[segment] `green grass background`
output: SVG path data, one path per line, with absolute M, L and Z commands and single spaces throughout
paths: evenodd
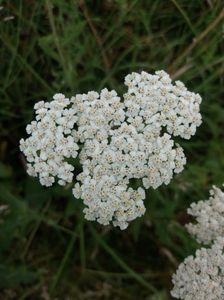
M 58 0 L 0 1 L 0 97 L 0 205 L 8 205 L 8 211 L 0 215 L 0 300 L 50 299 L 69 300 L 111 299 L 116 300 L 165 300 L 170 299 L 171 276 L 178 265 L 187 255 L 194 253 L 197 245 L 189 236 L 183 226 L 189 219 L 185 211 L 192 201 L 208 198 L 208 189 L 214 184 L 220 186 L 224 181 L 223 171 L 224 167 L 223 127 L 224 123 L 224 2 L 217 0 L 98 0 L 91 1 Z M 36 101 L 51 98 L 54 93 L 61 92 L 69 95 L 95 90 L 99 91 L 103 87 L 114 88 L 120 93 L 124 91 L 123 77 L 130 72 L 144 70 L 150 72 L 164 68 L 173 78 L 182 80 L 190 90 L 200 93 L 203 99 L 201 110 L 204 122 L 190 141 L 179 141 L 185 150 L 188 162 L 184 171 L 173 179 L 171 185 L 148 191 L 146 201 L 147 211 L 143 217 L 132 222 L 127 230 L 121 232 L 118 228 L 106 227 L 83 220 L 82 203 L 71 196 L 71 186 L 46 188 L 41 187 L 37 180 L 26 176 L 24 159 L 18 148 L 19 139 L 25 136 L 25 126 L 33 117 L 33 106 Z M 9 16 L 15 17 L 8 21 Z

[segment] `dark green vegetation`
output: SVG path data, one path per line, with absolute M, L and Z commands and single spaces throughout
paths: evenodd
M 208 191 L 212 184 L 221 185 L 224 181 L 224 156 L 223 141 L 224 109 L 223 105 L 224 88 L 224 13 L 222 0 L 96 0 L 92 1 L 58 0 L 0 1 L 3 8 L 0 12 L 0 199 L 0 205 L 8 205 L 8 209 L 0 213 L 0 300 L 51 299 L 65 300 L 100 299 L 124 300 L 133 299 L 161 300 L 170 299 L 171 275 L 180 261 L 195 251 L 197 245 L 188 235 L 183 226 L 188 220 L 186 209 L 191 202 L 208 197 Z M 25 135 L 25 126 L 33 117 L 33 104 L 40 99 L 50 99 L 55 92 L 62 92 L 69 96 L 73 93 L 82 93 L 91 90 L 99 90 L 103 87 L 114 88 L 120 92 L 124 91 L 123 78 L 128 72 L 143 70 L 150 72 L 161 68 L 169 72 L 173 78 L 183 80 L 189 89 L 200 93 L 203 98 L 202 110 L 203 124 L 191 141 L 180 141 L 189 160 L 185 170 L 173 179 L 172 183 L 157 190 L 149 190 L 146 203 L 148 209 L 144 217 L 131 223 L 128 229 L 124 231 L 87 222 L 83 218 L 81 201 L 75 200 L 71 195 L 71 186 L 47 188 L 41 187 L 37 180 L 26 176 L 24 159 L 18 149 L 19 139 Z M 14 16 L 13 20 L 6 20 L 7 16 Z

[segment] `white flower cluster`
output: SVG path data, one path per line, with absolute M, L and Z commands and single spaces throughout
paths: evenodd
M 65 183 L 72 180 L 71 169 L 68 177 L 64 178 L 65 172 L 61 172 L 57 162 L 57 168 L 49 170 L 49 161 L 48 152 L 55 153 L 54 163 L 56 159 L 71 167 L 66 161 L 66 157 L 76 157 L 78 148 L 77 144 L 81 144 L 79 157 L 83 170 L 77 177 L 78 181 L 73 189 L 73 193 L 76 198 L 82 198 L 86 207 L 84 211 L 87 220 L 96 220 L 100 223 L 106 225 L 110 222 L 124 230 L 130 221 L 144 214 L 145 208 L 143 201 L 145 197 L 145 190 L 150 187 L 157 188 L 163 183 L 168 184 L 172 178 L 174 173 L 182 172 L 186 160 L 183 149 L 172 140 L 171 134 L 187 139 L 194 135 L 197 127 L 201 124 L 201 116 L 199 112 L 201 97 L 197 94 L 188 91 L 182 82 L 177 81 L 173 85 L 168 74 L 163 71 L 157 71 L 154 76 L 145 72 L 131 74 L 125 77 L 125 85 L 129 88 L 121 100 L 115 91 L 104 89 L 99 93 L 92 91 L 86 94 L 77 95 L 69 100 L 62 97 L 61 101 L 71 108 L 62 108 L 60 116 L 51 118 L 51 109 L 47 109 L 47 119 L 51 127 L 50 132 L 53 142 L 49 147 L 46 132 L 42 128 L 43 119 L 41 116 L 38 122 L 34 122 L 33 130 L 27 129 L 31 136 L 21 143 L 21 148 L 31 163 L 28 170 L 31 175 L 39 175 L 42 184 L 46 182 L 49 186 L 56 176 Z M 57 134 L 58 130 L 64 134 L 63 138 L 70 141 L 68 143 L 58 142 Z M 132 189 L 130 181 L 135 178 L 138 182 L 138 188 Z M 40 153 L 44 149 L 44 162 Z M 39 168 L 43 163 L 47 170 Z M 69 122 L 66 118 L 67 113 L 70 117 Z M 71 153 L 70 140 L 73 144 Z M 43 104 L 51 107 L 51 103 Z M 59 146 L 59 159 L 57 152 Z M 63 110 L 67 111 L 65 116 Z
M 51 186 L 55 181 L 56 176 L 60 185 L 64 185 L 69 182 L 72 182 L 74 167 L 65 160 L 69 158 L 74 158 L 77 156 L 79 147 L 71 135 L 72 130 L 77 120 L 76 112 L 74 108 L 70 108 L 70 100 L 61 94 L 55 94 L 52 102 L 47 102 L 41 101 L 35 104 L 34 108 L 36 115 L 36 120 L 31 122 L 26 128 L 27 133 L 31 136 L 26 139 L 27 140 L 21 139 L 20 144 L 20 149 L 25 155 L 28 163 L 27 166 L 27 171 L 30 176 L 39 176 L 40 183 L 45 186 Z
M 140 74 L 132 73 L 125 78 L 125 83 L 128 87 L 128 91 L 124 96 L 123 103 L 114 90 L 110 92 L 105 89 L 99 94 L 95 92 L 75 96 L 72 100 L 79 111 L 78 129 L 74 134 L 76 141 L 85 142 L 79 158 L 83 166 L 83 171 L 77 178 L 82 184 L 77 183 L 73 191 L 75 197 L 81 197 L 87 206 L 85 210 L 86 218 L 90 220 L 95 220 L 105 225 L 111 221 L 123 229 L 128 226 L 128 222 L 143 214 L 145 210 L 143 202 L 145 195 L 144 191 L 141 187 L 136 191 L 128 187 L 131 179 L 143 179 L 142 183 L 146 190 L 150 187 L 157 188 L 163 183 L 168 184 L 173 176 L 173 172 L 177 173 L 181 172 L 186 161 L 183 150 L 180 146 L 174 147 L 174 142 L 169 134 L 161 132 L 165 126 L 168 132 L 187 138 L 194 134 L 196 126 L 201 122 L 199 111 L 200 96 L 187 91 L 183 84 L 179 82 L 172 86 L 170 77 L 165 72 L 161 71 L 152 76 L 144 71 Z
M 100 94 L 92 92 L 71 98 L 77 108 L 78 106 L 78 130 L 74 132 L 74 137 L 76 141 L 84 142 L 84 146 L 80 154 L 80 161 L 83 167 L 83 172 L 76 177 L 81 183 L 76 183 L 74 188 L 73 193 L 76 198 L 82 198 L 86 207 L 84 211 L 86 219 L 91 220 L 96 220 L 103 225 L 107 225 L 112 221 L 115 226 L 120 226 L 121 229 L 125 229 L 130 221 L 141 215 L 146 211 L 143 202 L 145 195 L 144 190 L 139 187 L 136 191 L 128 186 L 130 178 L 137 178 L 141 177 L 140 165 L 133 163 L 134 155 L 138 149 L 138 141 L 133 139 L 137 130 L 125 122 L 125 116 L 124 105 L 115 92 L 104 89 Z M 132 149 L 133 155 L 129 155 Z M 141 157 L 143 158 L 144 154 L 143 152 Z
M 127 116 L 129 116 L 130 123 L 135 123 L 135 119 L 142 118 L 144 123 L 150 125 L 154 128 L 161 130 L 161 127 L 166 127 L 168 133 L 187 139 L 196 133 L 196 127 L 201 124 L 201 116 L 199 112 L 199 108 L 201 101 L 200 95 L 188 91 L 184 84 L 178 80 L 173 84 L 171 83 L 171 79 L 167 73 L 163 71 L 157 71 L 154 76 L 143 71 L 141 74 L 135 73 L 126 76 L 125 83 L 128 87 L 128 93 L 124 96 L 127 109 Z
M 173 280 L 174 287 L 171 293 L 172 296 L 179 299 L 192 300 L 224 300 L 224 238 L 219 237 L 214 243 L 210 249 L 202 248 L 196 251 L 195 257 L 191 256 L 187 257 L 180 265 L 177 271 L 173 276 Z
M 173 281 L 174 287 L 171 293 L 172 296 L 179 299 L 189 300 L 193 299 L 202 300 L 224 300 L 224 194 L 220 189 L 214 186 L 210 191 L 210 198 L 207 200 L 192 204 L 188 211 L 189 214 L 195 217 L 197 222 L 195 224 L 191 223 L 186 225 L 188 232 L 197 239 L 198 242 L 203 244 L 210 245 L 212 244 L 212 247 L 207 249 L 203 248 L 196 251 L 196 257 L 190 256 L 181 263 L 177 271 L 173 276 Z
M 220 189 L 214 186 L 210 191 L 210 196 L 208 200 L 204 201 L 200 201 L 196 203 L 192 203 L 189 209 L 188 208 L 188 213 L 196 218 L 197 223 L 191 223 L 186 225 L 188 231 L 191 235 L 196 237 L 196 240 L 200 243 L 206 244 L 207 245 L 212 243 L 216 238 L 220 236 L 224 236 L 224 192 Z

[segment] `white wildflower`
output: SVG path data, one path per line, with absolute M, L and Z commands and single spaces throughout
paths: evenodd
M 78 148 L 77 143 L 83 144 L 79 157 L 83 170 L 77 177 L 78 182 L 73 189 L 73 193 L 76 198 L 81 198 L 86 206 L 84 210 L 85 216 L 88 220 L 95 220 L 104 225 L 111 223 L 115 226 L 125 229 L 130 221 L 144 214 L 145 208 L 143 201 L 145 197 L 145 192 L 143 188 L 147 189 L 151 187 L 156 188 L 164 183 L 168 185 L 174 174 L 182 171 L 186 162 L 185 156 L 182 148 L 174 142 L 171 135 L 178 136 L 188 139 L 195 134 L 196 127 L 201 124 L 201 116 L 199 112 L 200 96 L 188 91 L 182 82 L 172 83 L 168 74 L 163 71 L 157 71 L 154 76 L 145 72 L 131 74 L 125 77 L 125 84 L 128 89 L 122 100 L 115 91 L 104 89 L 99 93 L 92 91 L 85 94 L 78 94 L 69 100 L 61 94 L 54 95 L 54 101 L 47 103 L 42 101 L 35 105 L 37 117 L 27 128 L 27 132 L 32 135 L 27 139 L 21 141 L 21 149 L 27 157 L 28 165 L 28 173 L 33 176 L 39 176 L 41 183 L 48 186 L 52 184 L 57 176 L 59 185 L 72 181 L 73 167 L 67 162 L 67 158 L 76 157 Z M 130 179 L 137 179 L 141 187 L 134 189 L 130 187 Z
M 191 300 L 224 300 L 224 238 L 219 237 L 214 243 L 211 248 L 207 249 L 206 248 L 202 248 L 196 251 L 195 257 L 191 256 L 187 257 L 184 262 L 180 264 L 176 272 L 173 276 L 172 283 L 173 281 L 174 286 L 171 292 L 172 296 L 178 299 Z
M 188 231 L 191 235 L 196 237 L 197 241 L 204 244 L 209 244 L 215 240 L 218 236 L 224 236 L 224 192 L 220 189 L 214 186 L 210 191 L 210 195 L 209 199 L 204 201 L 200 201 L 197 203 L 192 203 L 188 210 L 188 214 L 192 215 L 196 219 L 196 223 L 191 223 L 186 225 Z
M 111 222 L 123 229 L 127 227 L 128 222 L 143 214 L 145 210 L 143 201 L 146 195 L 142 195 L 137 201 L 132 194 L 137 192 L 129 188 L 130 179 L 140 179 L 144 188 L 148 189 L 150 187 L 157 188 L 164 183 L 168 185 L 174 174 L 182 171 L 186 161 L 183 149 L 173 141 L 170 134 L 163 132 L 165 127 L 169 133 L 174 133 L 183 137 L 188 138 L 196 132 L 190 131 L 191 126 L 199 126 L 201 120 L 199 110 L 200 96 L 190 92 L 179 82 L 172 86 L 170 76 L 162 71 L 153 76 L 143 71 L 141 74 L 133 73 L 125 77 L 125 83 L 128 87 L 128 91 L 124 96 L 124 104 L 114 91 L 102 90 L 100 94 L 93 92 L 75 96 L 72 100 L 78 109 L 78 129 L 73 132 L 73 136 L 85 145 L 80 154 L 80 159 L 83 166 L 83 173 L 77 179 L 81 184 L 77 191 L 77 187 L 73 189 L 74 194 L 82 198 L 87 207 L 84 211 L 87 219 L 96 220 L 100 223 L 106 225 Z M 177 131 L 180 124 L 181 132 Z

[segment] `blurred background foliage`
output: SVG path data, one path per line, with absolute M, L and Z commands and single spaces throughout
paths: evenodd
M 208 198 L 208 189 L 214 184 L 220 186 L 224 181 L 223 171 L 224 167 L 223 131 L 224 119 L 224 4 L 222 0 L 81 0 L 14 0 L 0 1 L 0 183 L 0 300 L 50 299 L 67 300 L 111 299 L 170 300 L 171 276 L 180 261 L 195 251 L 197 245 L 188 235 L 183 225 L 190 220 L 185 211 L 191 202 Z M 50 99 L 55 92 L 62 92 L 69 96 L 75 93 L 83 93 L 93 89 L 99 91 L 102 87 L 114 88 L 119 92 L 124 92 L 123 77 L 130 72 L 144 70 L 150 72 L 160 69 L 167 70 L 176 79 L 183 80 L 189 89 L 200 93 L 203 98 L 202 108 L 203 123 L 191 141 L 180 141 L 189 160 L 185 170 L 173 179 L 171 185 L 148 191 L 146 203 L 147 211 L 144 217 L 136 220 L 124 231 L 87 222 L 83 218 L 81 201 L 75 200 L 71 194 L 71 186 L 43 188 L 36 179 L 29 178 L 25 171 L 25 161 L 18 148 L 19 139 L 25 136 L 25 125 L 33 119 L 33 104 L 40 99 Z

